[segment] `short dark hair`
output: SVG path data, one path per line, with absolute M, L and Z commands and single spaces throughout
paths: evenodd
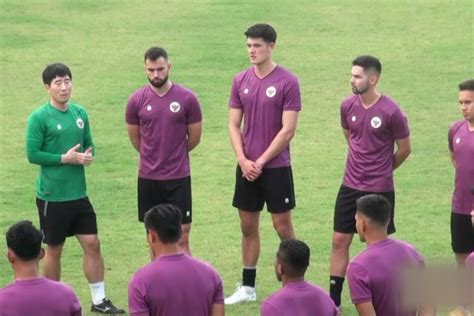
M 43 236 L 41 232 L 33 226 L 31 221 L 24 220 L 16 223 L 9 228 L 6 234 L 6 239 L 7 247 L 13 251 L 17 257 L 25 261 L 29 261 L 38 258 L 41 250 L 41 244 Z
M 362 67 L 365 71 L 371 70 L 375 70 L 378 74 L 381 74 L 382 68 L 382 66 L 378 58 L 368 55 L 363 55 L 356 57 L 352 62 L 353 67 L 354 66 L 358 66 Z
M 42 74 L 43 83 L 49 85 L 50 85 L 53 80 L 57 77 L 63 77 L 68 76 L 72 81 L 72 74 L 69 68 L 69 67 L 64 64 L 60 63 L 55 63 L 47 65 Z
M 357 212 L 362 214 L 368 218 L 373 222 L 379 226 L 384 226 L 388 225 L 390 218 L 392 210 L 392 205 L 390 201 L 382 195 L 378 194 L 369 194 L 358 199 L 356 203 L 357 208 Z
M 260 24 L 256 24 L 248 28 L 246 32 L 244 33 L 247 37 L 248 38 L 262 38 L 265 42 L 270 43 L 275 43 L 277 38 L 277 34 L 275 30 L 271 25 L 262 23 Z
M 145 213 L 144 222 L 146 229 L 155 231 L 158 235 L 159 239 L 164 243 L 173 243 L 178 242 L 181 237 L 182 233 L 181 223 L 182 221 L 182 215 L 180 210 L 178 207 L 171 204 L 160 204 L 153 207 Z
M 145 52 L 144 57 L 144 59 L 145 63 L 147 59 L 151 61 L 155 61 L 161 57 L 162 57 L 166 60 L 168 60 L 168 56 L 167 52 L 164 48 L 158 47 L 151 47 Z
M 467 80 L 459 84 L 459 91 L 474 91 L 474 79 L 469 79 L 471 80 Z
M 310 250 L 306 243 L 302 241 L 294 239 L 288 239 L 281 242 L 277 253 L 277 257 L 280 262 L 284 266 L 285 270 L 284 272 L 287 276 L 292 277 L 303 277 L 309 264 L 310 254 Z

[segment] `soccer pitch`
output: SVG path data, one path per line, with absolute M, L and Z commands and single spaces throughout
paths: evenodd
M 228 100 L 232 78 L 238 72 L 249 66 L 243 32 L 253 23 L 264 22 L 274 25 L 278 35 L 274 59 L 300 77 L 303 102 L 297 133 L 291 147 L 297 206 L 292 216 L 297 236 L 311 247 L 311 263 L 306 275 L 307 279 L 327 289 L 334 203 L 343 173 L 347 148 L 339 122 L 339 102 L 350 93 L 349 77 L 352 58 L 361 54 L 371 54 L 380 58 L 383 68 L 379 89 L 396 100 L 408 116 L 412 139 L 412 155 L 395 173 L 397 233 L 393 236 L 416 245 L 428 263 L 454 261 L 450 246 L 449 224 L 453 171 L 449 158 L 447 134 L 450 123 L 460 118 L 457 102 L 457 83 L 474 77 L 473 1 L 167 1 L 162 3 L 147 1 L 2 1 L 0 5 L 0 71 L 1 75 L 0 174 L 0 288 L 12 281 L 12 272 L 5 256 L 4 233 L 12 223 L 28 218 L 39 226 L 33 185 L 39 169 L 26 161 L 24 136 L 27 116 L 48 99 L 41 80 L 41 73 L 47 63 L 64 62 L 70 66 L 73 74 L 73 100 L 85 106 L 89 114 L 97 154 L 93 165 L 87 168 L 88 193 L 96 211 L 106 270 L 106 294 L 120 307 L 127 308 L 127 286 L 132 273 L 149 261 L 144 228 L 137 220 L 136 199 L 137 155 L 129 142 L 125 127 L 124 110 L 129 94 L 147 82 L 143 69 L 143 54 L 149 46 L 160 45 L 168 50 L 172 67 L 170 79 L 194 90 L 200 99 L 203 112 L 203 134 L 201 143 L 191 154 L 193 193 L 193 226 L 191 234 L 191 248 L 193 255 L 212 263 L 219 271 L 224 282 L 225 294 L 230 296 L 241 277 L 240 232 L 238 214 L 231 206 L 236 161 L 228 140 L 227 125 Z M 258 315 L 261 301 L 282 286 L 275 280 L 273 268 L 274 256 L 279 242 L 268 213 L 263 212 L 261 222 L 261 253 L 257 273 L 257 302 L 226 307 L 226 315 Z M 65 246 L 62 259 L 62 280 L 74 287 L 81 301 L 84 315 L 90 314 L 90 292 L 82 270 L 82 252 L 77 242 L 70 237 Z M 344 315 L 357 315 L 349 297 L 346 281 L 343 299 Z M 364 247 L 355 236 L 350 256 L 357 254 Z

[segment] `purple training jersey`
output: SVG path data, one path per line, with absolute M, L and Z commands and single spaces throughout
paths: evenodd
M 398 276 L 400 269 L 406 266 L 420 267 L 424 266 L 424 261 L 422 257 L 410 244 L 400 241 L 387 238 L 387 239 L 370 245 L 351 261 L 348 267 L 347 274 L 352 302 L 356 304 L 367 302 L 372 302 L 377 315 L 391 315 L 396 316 L 415 315 L 416 311 L 408 311 L 402 310 L 400 302 L 400 290 L 396 287 L 399 282 Z
M 359 95 L 352 95 L 344 100 L 341 105 L 341 124 L 343 129 L 349 130 L 350 134 L 349 141 L 349 149 L 343 184 L 349 187 L 360 191 L 381 192 L 389 192 L 394 190 L 393 175 L 393 167 L 394 145 L 395 140 L 407 138 L 410 134 L 407 119 L 396 103 L 387 96 L 382 95 L 376 103 L 369 108 L 364 108 Z
M 306 316 L 315 315 L 334 316 L 339 315 L 338 310 L 328 293 L 319 287 L 305 281 L 293 282 L 287 284 L 281 289 L 265 299 L 261 306 L 261 316 L 282 316 L 291 315 Z
M 12 284 L 0 289 L 0 316 L 22 316 L 26 315 L 49 316 L 53 315 L 70 316 L 68 315 L 78 316 L 82 315 L 79 301 L 73 289 L 62 283 L 43 278 L 37 278 L 26 280 L 17 280 Z
M 152 262 L 138 270 L 133 276 L 128 286 L 129 311 L 131 315 L 138 314 L 144 314 L 152 316 L 185 315 L 211 315 L 212 304 L 224 304 L 224 298 L 222 282 L 216 270 L 206 263 L 183 254 L 161 256 Z
M 128 101 L 126 109 L 126 123 L 133 125 L 139 125 L 140 131 L 140 153 L 139 176 L 143 178 L 157 180 L 166 180 L 183 178 L 190 175 L 190 171 L 187 140 L 187 125 L 201 122 L 202 116 L 199 101 L 192 91 L 174 82 L 168 92 L 162 96 L 157 95 L 150 85 L 143 87 L 132 94 Z
M 234 109 L 239 109 L 243 111 L 244 122 L 243 135 L 243 147 L 245 156 L 252 161 L 256 161 L 266 150 L 282 127 L 282 119 L 283 111 L 301 111 L 301 98 L 298 78 L 286 69 L 280 66 L 276 66 L 271 73 L 262 79 L 257 77 L 255 73 L 254 66 L 236 75 L 233 82 L 229 103 L 230 107 Z M 289 146 L 284 149 L 264 166 L 266 168 L 273 168 L 290 166 L 290 155 Z
M 456 168 L 455 177 L 455 187 L 452 199 L 452 211 L 456 213 L 469 215 L 474 208 L 474 131 L 470 131 L 468 122 L 464 120 L 453 123 L 449 130 L 448 136 L 449 148 L 454 155 Z

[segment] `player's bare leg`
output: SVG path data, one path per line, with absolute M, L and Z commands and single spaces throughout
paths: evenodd
M 281 213 L 272 213 L 272 220 L 274 228 L 278 234 L 280 238 L 280 240 L 283 240 L 295 238 L 294 228 L 293 227 L 291 214 L 291 210 Z
M 58 245 L 48 245 L 45 252 L 44 263 L 44 277 L 52 280 L 59 281 L 61 274 L 61 257 L 62 251 L 64 244 L 64 242 Z
M 191 228 L 191 223 L 187 224 L 183 224 L 182 227 L 182 235 L 180 239 L 179 244 L 181 251 L 186 254 L 188 255 L 192 255 L 191 254 L 189 243 L 189 236 Z
M 346 272 L 347 266 L 349 262 L 349 248 L 353 238 L 353 234 L 349 234 L 334 232 L 333 234 L 331 255 L 330 264 L 330 295 L 333 300 L 338 307 L 341 303 L 341 296 L 344 279 Z
M 77 238 L 82 247 L 84 252 L 83 259 L 83 267 L 84 273 L 89 283 L 95 283 L 100 282 L 104 280 L 104 264 L 102 256 L 100 250 L 100 242 L 97 235 L 76 235 Z

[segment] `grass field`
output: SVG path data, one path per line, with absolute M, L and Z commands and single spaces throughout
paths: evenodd
M 450 123 L 460 117 L 457 102 L 457 83 L 474 76 L 473 1 L 159 1 L 11 1 L 0 0 L 0 71 L 1 75 L 0 168 L 0 235 L 17 220 L 28 219 L 39 224 L 34 199 L 34 183 L 38 170 L 37 166 L 29 165 L 25 157 L 24 134 L 28 114 L 48 99 L 41 82 L 41 72 L 47 63 L 61 61 L 71 66 L 74 78 L 73 99 L 88 108 L 97 154 L 94 164 L 87 169 L 88 191 L 97 213 L 103 254 L 106 262 L 106 290 L 110 298 L 122 307 L 127 307 L 127 284 L 132 273 L 149 260 L 143 228 L 136 220 L 136 190 L 137 156 L 129 143 L 124 124 L 124 109 L 127 98 L 134 90 L 147 83 L 143 70 L 143 53 L 149 46 L 160 45 L 168 49 L 173 67 L 170 79 L 192 88 L 200 98 L 204 117 L 202 142 L 192 153 L 192 164 L 194 217 L 191 244 L 194 255 L 212 263 L 222 274 L 226 295 L 230 295 L 241 276 L 239 216 L 231 206 L 235 161 L 227 135 L 227 103 L 233 75 L 248 66 L 243 32 L 252 24 L 263 21 L 272 24 L 278 32 L 275 60 L 295 73 L 300 77 L 303 103 L 297 134 L 292 144 L 293 167 L 297 198 L 294 220 L 297 236 L 311 245 L 312 255 L 307 279 L 327 288 L 334 199 L 341 181 L 346 155 L 346 146 L 339 123 L 339 103 L 349 92 L 350 61 L 358 54 L 372 54 L 380 57 L 384 68 L 379 88 L 397 100 L 408 115 L 412 133 L 413 152 L 408 160 L 396 173 L 397 199 L 397 237 L 416 245 L 429 262 L 452 261 L 449 231 L 450 202 L 453 180 L 447 145 L 447 130 Z M 280 287 L 273 274 L 273 260 L 278 241 L 266 211 L 261 220 L 262 249 L 257 278 L 258 302 L 228 307 L 227 315 L 257 315 L 260 301 Z M 75 287 L 87 316 L 91 296 L 81 268 L 81 253 L 77 241 L 70 239 L 65 247 L 62 264 L 62 280 Z M 12 282 L 12 273 L 6 259 L 0 258 L 0 287 Z M 344 315 L 356 315 L 345 287 L 343 301 Z M 354 256 L 364 246 L 355 239 L 351 251 Z M 5 243 L 0 241 L 0 253 L 5 254 Z

